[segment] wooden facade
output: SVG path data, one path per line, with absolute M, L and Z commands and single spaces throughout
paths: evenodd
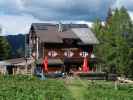
M 55 71 L 59 70 L 59 67 L 64 66 L 65 66 L 65 70 L 71 70 L 73 67 L 73 70 L 78 70 L 78 68 L 82 66 L 83 61 L 84 57 L 87 57 L 89 63 L 93 63 L 93 58 L 92 60 L 91 56 L 93 53 L 93 49 L 96 44 L 98 44 L 98 41 L 95 36 L 88 27 L 87 25 L 83 24 L 56 24 L 38 23 L 33 23 L 31 26 L 31 28 L 28 37 L 28 42 L 30 50 L 29 56 L 30 54 L 30 56 L 34 55 L 37 59 L 43 58 L 42 59 L 46 56 L 48 57 L 48 60 L 53 59 L 59 59 L 63 62 L 62 64 L 58 64 L 58 61 L 57 63 L 52 65 L 52 69 L 51 67 L 49 67 L 49 71 Z M 50 66 L 51 66 L 50 62 L 49 65 Z M 62 69 L 61 67 L 60 69 Z

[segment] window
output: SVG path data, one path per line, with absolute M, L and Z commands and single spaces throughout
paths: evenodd
M 69 57 L 71 57 L 75 54 L 70 50 L 68 50 L 64 52 L 64 56 Z
M 49 51 L 48 54 L 48 56 L 53 57 L 55 57 L 59 54 L 55 51 Z
M 78 54 L 82 57 L 84 57 L 88 56 L 88 52 L 83 52 L 85 51 L 81 52 Z

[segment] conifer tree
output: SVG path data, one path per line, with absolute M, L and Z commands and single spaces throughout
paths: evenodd
M 0 60 L 3 60 L 9 57 L 10 49 L 10 47 L 6 39 L 2 36 L 0 36 Z
M 106 66 L 109 72 L 116 72 L 120 74 L 122 74 L 128 76 L 128 71 L 131 70 L 132 67 L 131 67 L 133 63 L 132 62 L 131 58 L 130 58 L 133 52 L 132 51 L 133 49 L 130 48 L 132 48 L 133 40 L 133 26 L 130 18 L 128 14 L 126 9 L 123 7 L 119 9 L 117 8 L 113 11 L 110 10 L 112 9 L 109 9 L 108 16 L 105 23 L 107 23 L 103 26 L 100 26 L 101 24 L 99 24 L 98 25 L 97 20 L 94 25 L 93 30 L 96 34 L 100 42 L 100 43 L 96 48 L 96 54 L 102 59 L 104 63 L 103 66 Z M 132 71 L 130 71 L 130 74 L 133 74 Z M 99 23 L 101 23 L 100 21 Z M 100 27 L 99 29 L 99 25 Z

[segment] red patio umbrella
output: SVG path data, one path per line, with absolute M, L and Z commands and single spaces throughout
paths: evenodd
M 48 72 L 48 59 L 46 55 L 43 62 L 43 70 L 44 72 Z
M 83 72 L 89 72 L 88 61 L 86 56 L 84 59 L 84 60 L 82 68 Z

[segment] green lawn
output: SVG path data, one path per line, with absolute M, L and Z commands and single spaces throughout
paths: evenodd
M 87 80 L 82 80 L 78 78 L 74 79 L 65 80 L 59 79 L 48 79 L 43 81 L 36 79 L 32 77 L 27 77 L 23 76 L 15 77 L 8 76 L 4 77 L 0 77 L 0 100 L 133 100 L 133 86 L 131 85 L 119 85 L 117 90 L 114 89 L 114 84 L 113 82 L 99 81 L 92 82 Z
M 118 85 L 118 89 L 116 91 L 115 86 L 113 82 L 99 81 L 97 81 L 93 82 L 85 80 L 73 80 L 69 85 L 68 87 L 71 92 L 73 96 L 76 100 L 133 100 L 133 86 L 131 85 Z

